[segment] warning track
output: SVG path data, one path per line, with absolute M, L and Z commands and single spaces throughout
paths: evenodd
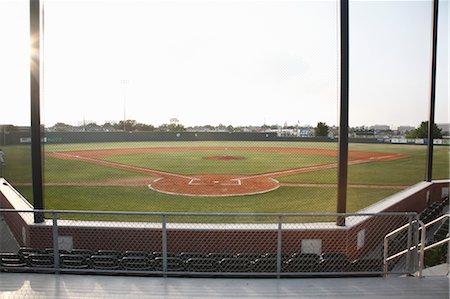
M 314 155 L 337 156 L 337 151 L 333 150 L 295 148 L 257 147 L 163 147 L 157 148 L 113 149 L 57 152 L 49 153 L 48 156 L 60 159 L 81 161 L 98 165 L 115 168 L 148 175 L 157 178 L 150 181 L 148 187 L 152 190 L 168 194 L 191 196 L 232 196 L 258 194 L 275 190 L 281 186 L 328 187 L 336 185 L 310 184 L 281 184 L 274 178 L 295 174 L 337 168 L 337 163 L 332 163 L 258 174 L 249 176 L 234 174 L 199 174 L 185 175 L 101 160 L 101 158 L 122 154 L 134 154 L 202 150 L 231 150 L 277 152 L 308 155 Z M 381 161 L 389 161 L 407 157 L 406 155 L 376 152 L 349 151 L 349 165 L 353 165 Z M 351 185 L 348 187 L 373 188 L 404 188 L 404 186 Z M 89 186 L 93 184 L 102 185 L 102 183 L 88 182 L 78 184 L 78 186 Z M 104 185 L 111 185 L 112 181 L 108 183 L 103 182 Z M 72 183 L 59 183 L 63 185 Z

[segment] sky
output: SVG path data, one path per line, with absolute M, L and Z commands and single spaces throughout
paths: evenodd
M 128 119 L 155 125 L 167 124 L 170 118 L 177 118 L 184 126 L 230 124 L 234 126 L 271 124 L 314 125 L 318 122 L 338 125 L 339 66 L 338 5 L 336 1 L 229 0 L 157 1 L 42 0 L 44 9 L 43 58 L 42 123 L 48 126 L 61 122 L 77 125 L 84 120 L 100 123 Z M 417 126 L 428 117 L 431 50 L 431 1 L 350 1 L 350 126 L 386 124 L 394 128 L 400 125 Z M 28 0 L 0 0 L 0 124 L 29 125 L 29 39 Z M 436 123 L 449 123 L 449 0 L 440 0 L 436 109 Z

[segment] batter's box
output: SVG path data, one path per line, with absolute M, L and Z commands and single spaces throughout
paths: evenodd
M 189 181 L 188 185 L 197 186 L 215 186 L 213 185 L 222 186 L 240 186 L 241 184 L 241 179 L 217 179 L 211 178 L 213 179 L 199 178 L 194 178 Z

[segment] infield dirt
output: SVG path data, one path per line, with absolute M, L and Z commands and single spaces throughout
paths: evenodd
M 259 194 L 277 189 L 281 184 L 274 178 L 293 174 L 316 171 L 324 169 L 337 168 L 337 163 L 324 164 L 253 175 L 225 174 L 200 174 L 184 175 L 153 169 L 139 167 L 101 160 L 103 158 L 118 155 L 188 151 L 207 150 L 227 150 L 258 151 L 310 155 L 337 156 L 337 150 L 294 148 L 260 147 L 160 147 L 158 148 L 138 148 L 71 151 L 47 153 L 51 157 L 68 160 L 74 160 L 146 174 L 157 178 L 150 181 L 148 187 L 152 190 L 168 194 L 194 196 L 229 196 Z M 349 165 L 382 161 L 389 161 L 407 157 L 407 155 L 378 152 L 349 151 Z M 210 156 L 205 158 L 216 160 L 229 161 L 238 160 L 243 157 L 233 156 Z

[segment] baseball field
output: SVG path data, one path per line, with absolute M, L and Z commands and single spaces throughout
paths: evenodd
M 181 212 L 236 213 L 334 213 L 336 208 L 337 150 L 336 143 L 288 142 L 203 142 L 139 142 L 117 143 L 61 144 L 47 144 L 44 148 L 44 197 L 46 209 L 75 210 Z M 363 144 L 349 144 L 349 181 L 347 211 L 354 212 L 425 179 L 426 147 L 419 145 Z M 8 165 L 4 175 L 25 197 L 32 201 L 29 146 L 3 146 Z M 449 179 L 449 147 L 434 147 L 433 179 Z

